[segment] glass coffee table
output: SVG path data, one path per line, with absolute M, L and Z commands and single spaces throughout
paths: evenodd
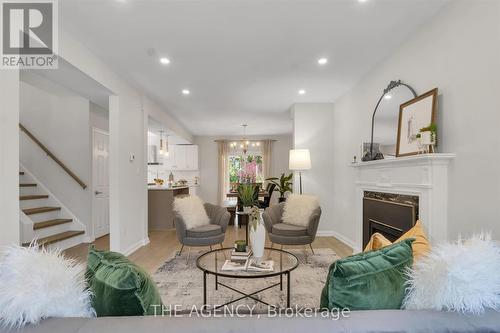
M 269 289 L 279 287 L 282 292 L 283 288 L 283 276 L 286 275 L 287 308 L 290 307 L 290 296 L 291 292 L 290 273 L 298 267 L 298 258 L 293 254 L 284 250 L 269 248 L 265 247 L 264 260 L 274 260 L 274 270 L 270 272 L 232 271 L 222 271 L 221 269 L 225 262 L 226 258 L 230 258 L 233 248 L 226 248 L 213 250 L 201 255 L 197 260 L 197 267 L 203 271 L 203 305 L 207 305 L 207 275 L 214 275 L 215 279 L 215 290 L 218 290 L 219 286 L 226 288 L 240 294 L 242 296 L 224 304 L 216 306 L 216 309 L 239 301 L 248 298 L 266 305 L 271 306 L 270 304 L 259 299 L 255 296 L 260 293 Z M 246 293 L 233 287 L 219 281 L 219 277 L 226 278 L 231 278 L 240 280 L 251 279 L 267 279 L 278 276 L 280 278 L 279 282 L 250 293 Z

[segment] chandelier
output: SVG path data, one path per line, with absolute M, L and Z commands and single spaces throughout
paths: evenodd
M 261 142 L 248 140 L 246 136 L 246 129 L 248 125 L 246 124 L 242 124 L 243 130 L 243 135 L 242 139 L 232 142 L 231 141 L 230 147 L 235 151 L 238 147 L 242 151 L 244 155 L 246 155 L 250 146 L 253 147 L 259 147 Z

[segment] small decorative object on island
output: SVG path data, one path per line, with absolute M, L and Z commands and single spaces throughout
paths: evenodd
M 266 181 L 268 181 L 276 185 L 276 190 L 280 193 L 279 202 L 283 202 L 286 201 L 285 194 L 288 192 L 293 192 L 292 187 L 293 181 L 292 183 L 293 173 L 288 174 L 290 175 L 285 175 L 285 173 L 284 173 L 282 174 L 281 174 L 280 178 L 274 177 L 266 179 Z
M 243 206 L 243 211 L 248 215 L 251 211 L 252 206 L 255 204 L 254 190 L 254 186 L 252 185 L 246 184 L 242 184 L 238 186 L 238 197 L 242 206 Z
M 164 184 L 164 180 L 159 178 L 155 178 L 154 181 L 157 186 L 162 186 Z
M 431 123 L 429 126 L 421 128 L 416 136 L 417 139 L 419 143 L 419 149 L 420 147 L 422 153 L 434 153 L 435 151 L 434 146 L 436 145 L 437 131 L 437 126 L 435 123 Z
M 174 182 L 174 176 L 172 172 L 171 171 L 168 177 L 168 183 L 171 188 Z
M 261 210 L 256 206 L 252 207 L 249 221 L 250 233 L 250 240 L 253 253 L 253 257 L 257 260 L 256 261 L 259 265 L 264 255 L 264 251 L 265 239 L 266 233 L 264 225 L 261 218 Z

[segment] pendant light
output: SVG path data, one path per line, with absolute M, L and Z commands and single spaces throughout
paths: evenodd
M 164 155 L 168 157 L 169 155 L 169 146 L 168 137 L 170 136 L 166 135 L 166 142 L 165 146 Z
M 159 151 L 161 155 L 164 155 L 165 153 L 165 151 L 163 143 L 163 130 L 160 130 L 160 146 Z

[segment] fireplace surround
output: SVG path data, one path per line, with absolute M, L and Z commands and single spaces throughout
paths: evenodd
M 448 239 L 448 170 L 456 154 L 440 153 L 418 155 L 350 164 L 355 170 L 355 222 L 356 236 L 354 250 L 361 251 L 364 245 L 363 228 L 363 207 L 366 199 L 373 199 L 374 195 L 383 196 L 383 199 L 393 198 L 399 204 L 398 200 L 407 200 L 413 198 L 415 206 L 415 218 L 420 219 L 432 243 L 439 240 Z M 373 197 L 365 198 L 365 193 L 369 193 Z M 379 224 L 371 228 L 381 228 Z

